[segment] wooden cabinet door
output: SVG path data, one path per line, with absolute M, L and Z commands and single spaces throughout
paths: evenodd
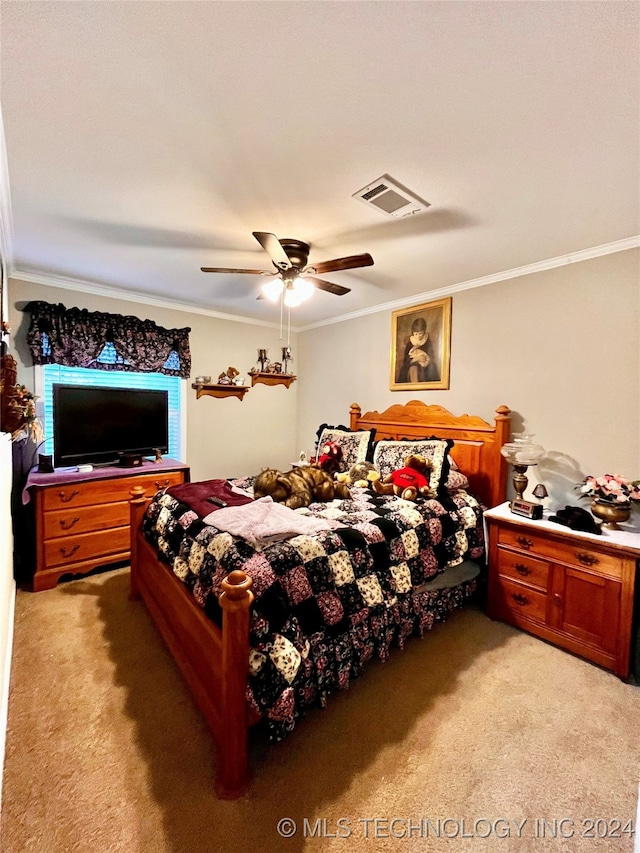
M 620 616 L 621 582 L 572 568 L 554 565 L 553 570 L 550 605 L 548 617 L 550 626 L 589 646 L 603 651 L 610 655 L 615 655 L 618 650 Z

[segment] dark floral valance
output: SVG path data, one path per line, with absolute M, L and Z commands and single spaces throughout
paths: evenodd
M 142 320 L 133 316 L 90 311 L 42 301 L 31 301 L 23 309 L 32 315 L 27 338 L 34 364 L 54 363 L 74 367 L 111 370 L 163 373 L 188 378 L 190 374 L 191 362 L 189 343 L 190 328 L 166 329 L 149 320 Z

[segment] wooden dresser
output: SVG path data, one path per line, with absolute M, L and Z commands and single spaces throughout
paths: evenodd
M 30 473 L 25 489 L 26 500 L 31 499 L 34 505 L 36 541 L 35 571 L 30 585 L 34 592 L 54 587 L 63 575 L 83 575 L 96 567 L 129 560 L 130 550 L 129 501 L 131 488 L 138 485 L 145 487 L 145 494 L 149 496 L 160 490 L 189 480 L 188 466 L 166 459 L 157 464 L 146 462 L 137 468 L 99 468 L 87 473 L 71 472 L 57 472 L 53 474 Z
M 623 680 L 629 677 L 636 581 L 640 556 L 640 533 L 627 527 L 618 531 L 604 530 L 601 536 L 578 532 L 548 520 L 532 521 L 511 513 L 507 503 L 485 512 L 489 545 L 489 582 L 487 610 L 490 617 L 510 623 L 614 672 Z

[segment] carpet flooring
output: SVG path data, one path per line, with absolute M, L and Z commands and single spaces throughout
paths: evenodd
M 215 747 L 142 603 L 129 601 L 127 568 L 59 585 L 56 589 L 38 593 L 18 592 L 0 831 L 2 853 L 156 853 L 299 853 L 303 851 L 514 851 L 633 851 L 629 821 L 635 822 L 640 761 L 640 689 L 526 634 L 491 620 L 474 607 L 463 610 L 383 664 L 375 663 L 347 690 L 331 697 L 327 710 L 313 711 L 291 736 L 276 746 L 252 736 L 251 757 L 254 775 L 248 795 L 234 802 L 217 801 L 212 789 Z

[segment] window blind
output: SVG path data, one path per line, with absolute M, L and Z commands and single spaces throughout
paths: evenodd
M 169 447 L 169 457 L 180 460 L 181 396 L 181 377 L 156 373 L 110 372 L 97 369 L 77 368 L 54 364 L 47 364 L 43 366 L 42 413 L 45 437 L 44 449 L 39 452 L 49 455 L 54 453 L 53 430 L 53 384 L 84 385 L 98 387 L 164 390 L 168 391 Z

